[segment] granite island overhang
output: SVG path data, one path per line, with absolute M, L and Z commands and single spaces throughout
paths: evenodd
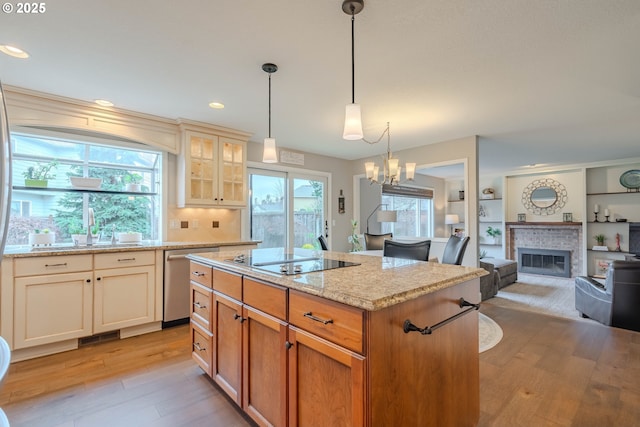
M 297 249 L 288 253 L 281 248 L 273 249 L 257 249 L 227 253 L 200 253 L 187 256 L 192 260 L 202 263 L 267 281 L 286 287 L 369 311 L 374 311 L 413 299 L 488 274 L 485 269 L 386 257 L 359 255 L 351 253 L 305 250 Z M 310 258 L 327 259 L 357 263 L 359 265 L 294 275 L 279 274 L 232 261 L 238 255 L 247 258 L 271 259 L 277 261 L 291 254 L 296 254 L 302 259 Z M 478 298 L 472 302 L 480 301 L 478 289 Z

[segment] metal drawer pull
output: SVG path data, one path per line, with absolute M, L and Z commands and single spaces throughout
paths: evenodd
M 305 314 L 304 312 L 304 317 L 306 317 L 312 320 L 325 324 L 329 324 L 333 323 L 333 319 L 326 319 L 328 320 L 322 319 L 313 315 L 312 312 L 306 312 Z
M 201 351 L 206 351 L 206 348 L 201 347 L 199 343 L 197 342 L 193 344 L 193 346 L 196 350 Z
M 196 308 L 201 309 L 206 309 L 206 305 L 202 305 L 198 302 L 194 302 L 193 304 Z
M 192 272 L 192 274 L 197 277 L 200 277 L 205 276 L 205 273 L 197 272 L 199 271 L 196 271 Z
M 127 258 L 121 259 L 117 259 L 118 262 L 129 261 L 134 261 L 136 260 L 135 256 L 134 258 Z
M 59 263 L 55 264 L 45 264 L 45 267 L 52 267 L 67 266 L 67 263 Z

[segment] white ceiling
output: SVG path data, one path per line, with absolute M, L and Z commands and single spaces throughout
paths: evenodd
M 365 137 L 375 140 L 390 121 L 393 151 L 473 135 L 481 136 L 481 173 L 512 169 L 533 163 L 562 164 L 640 156 L 640 0 L 365 0 L 365 8 L 356 18 L 356 102 L 362 103 Z M 0 55 L 0 77 L 4 84 L 85 100 L 107 98 L 119 107 L 171 118 L 187 118 L 253 132 L 252 141 L 260 141 L 267 135 L 268 75 L 260 67 L 265 62 L 277 63 L 279 70 L 272 77 L 272 133 L 279 146 L 350 159 L 383 153 L 386 145 L 341 140 L 345 104 L 351 102 L 350 17 L 342 12 L 340 0 L 293 1 L 275 0 L 106 1 L 60 0 L 46 2 L 47 12 L 38 15 L 0 14 L 0 44 L 14 44 L 32 54 L 26 61 Z M 208 103 L 215 100 L 226 104 L 225 110 L 210 110 Z

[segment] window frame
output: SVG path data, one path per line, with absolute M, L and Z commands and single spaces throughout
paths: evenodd
M 162 221 L 167 208 L 166 186 L 169 166 L 167 152 L 158 147 L 106 134 L 98 134 L 94 132 L 70 129 L 23 126 L 11 126 L 11 139 L 16 135 L 32 138 L 41 138 L 83 145 L 85 149 L 81 160 L 72 159 L 61 161 L 66 165 L 81 166 L 85 177 L 89 168 L 110 169 L 126 169 L 132 172 L 139 171 L 149 175 L 150 190 L 148 196 L 155 198 L 150 201 L 149 225 L 150 238 L 154 240 L 162 240 L 167 231 L 167 225 Z M 90 146 L 101 146 L 116 150 L 120 148 L 127 150 L 152 153 L 156 157 L 153 166 L 148 167 L 144 166 L 97 162 L 89 157 Z M 50 156 L 27 155 L 13 152 L 14 148 L 12 142 L 12 152 L 13 160 L 26 160 L 38 162 L 49 162 L 56 159 Z M 16 179 L 19 175 L 14 171 L 12 186 L 17 187 L 24 186 Z M 83 195 L 83 204 L 87 202 L 89 192 Z M 33 203 L 27 200 L 31 206 L 30 210 L 33 214 Z M 65 188 L 60 188 L 60 193 L 64 192 Z M 83 213 L 83 223 L 87 221 Z M 25 200 L 20 200 L 22 204 Z

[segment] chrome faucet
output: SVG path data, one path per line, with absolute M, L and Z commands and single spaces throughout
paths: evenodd
M 91 229 L 95 224 L 94 212 L 93 208 L 88 208 L 88 228 L 86 241 L 86 245 L 88 246 L 92 246 L 93 242 L 92 241 L 92 233 Z

